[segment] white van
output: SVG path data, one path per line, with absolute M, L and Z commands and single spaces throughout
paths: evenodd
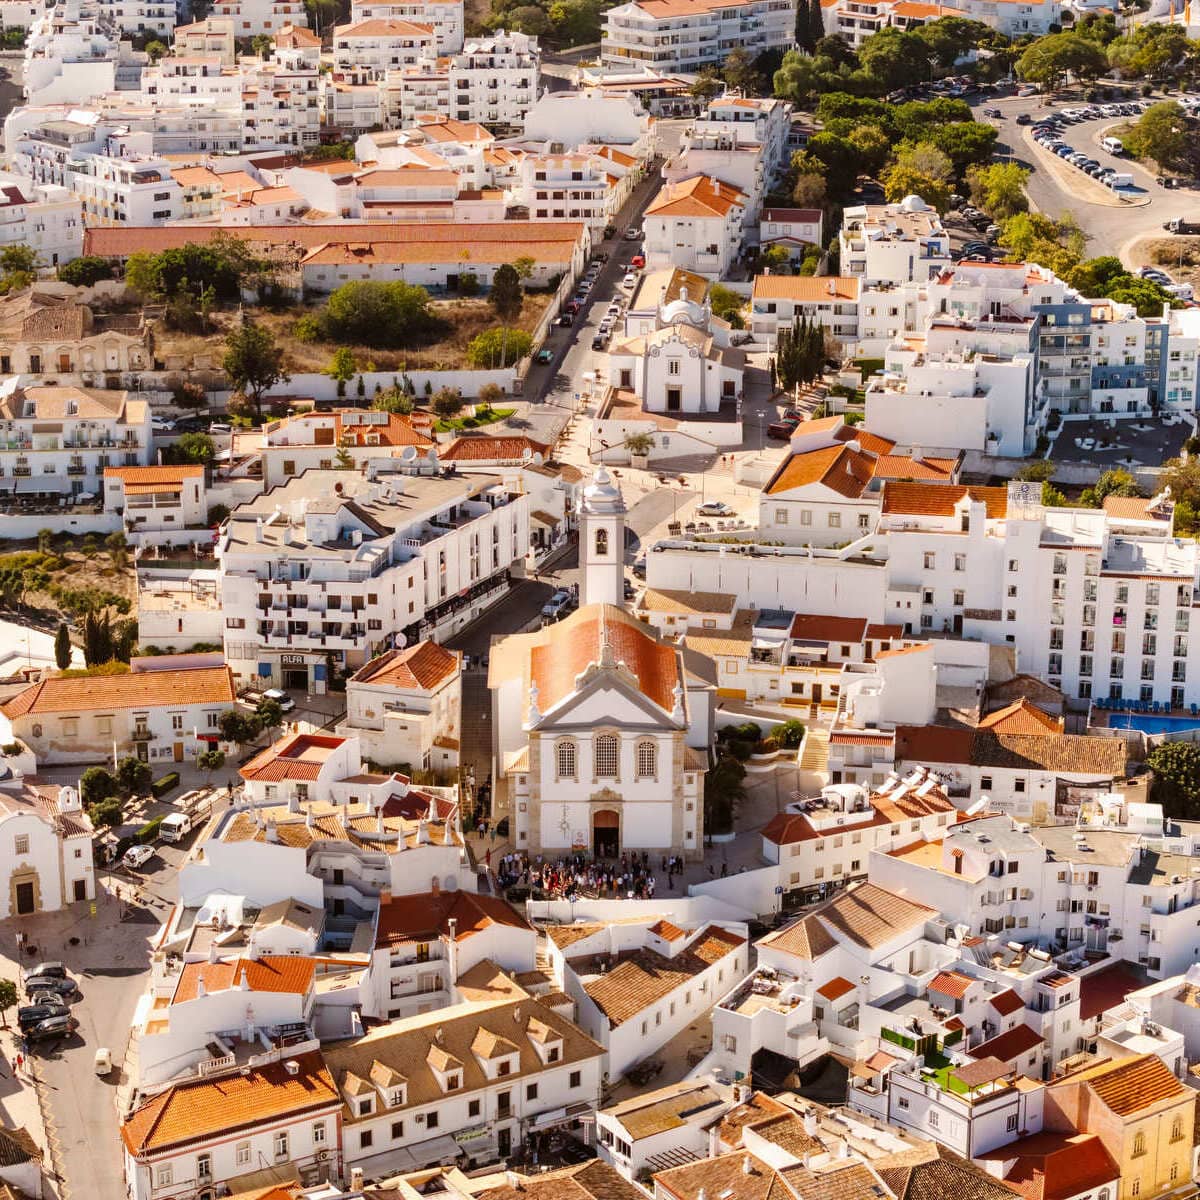
M 186 814 L 177 812 L 170 814 L 163 819 L 159 830 L 162 840 L 168 842 L 178 842 L 192 829 L 192 818 Z
M 1115 173 L 1106 180 L 1107 185 L 1110 189 L 1114 189 L 1133 186 L 1133 178 L 1132 174 L 1126 173 Z
M 1102 148 L 1112 155 L 1117 156 L 1123 155 L 1124 151 L 1124 147 L 1122 141 L 1115 137 L 1110 136 L 1103 139 L 1101 143 Z

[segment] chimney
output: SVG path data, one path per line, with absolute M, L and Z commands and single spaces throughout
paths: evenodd
M 352 1193 L 358 1193 L 362 1191 L 364 1182 L 364 1170 L 360 1167 L 355 1167 L 351 1169 L 350 1180 L 350 1189 Z
M 207 995 L 206 986 L 202 969 L 198 974 L 196 986 L 196 993 L 197 997 L 202 997 Z
M 256 519 L 255 526 L 255 540 L 260 543 L 264 541 L 264 523 L 262 517 Z
M 274 843 L 278 843 L 279 839 L 275 819 L 272 817 L 266 821 L 266 841 Z
M 299 1075 L 299 1062 L 295 1059 L 288 1059 L 285 1063 L 285 1068 L 288 1075 L 294 1077 Z
M 435 896 L 440 893 L 440 886 L 438 878 L 435 876 L 431 878 L 430 891 Z
M 751 1175 L 753 1172 L 753 1165 L 752 1158 L 748 1152 L 743 1160 L 742 1173 L 747 1176 Z
M 245 966 L 243 966 L 240 975 L 238 984 L 239 990 L 244 992 L 250 990 L 248 980 L 247 972 Z
M 443 1029 L 440 1025 L 435 1032 L 435 1040 L 438 1045 L 444 1044 L 443 1043 L 444 1038 Z
M 818 1126 L 817 1117 L 815 1111 L 811 1109 L 807 1109 L 804 1113 L 803 1117 L 804 1129 L 806 1134 L 811 1137 L 816 1135 Z
M 390 887 L 381 889 L 379 895 L 379 906 L 382 907 L 391 903 L 392 901 L 392 891 Z

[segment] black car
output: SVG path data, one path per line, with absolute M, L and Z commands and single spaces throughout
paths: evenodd
M 79 1020 L 69 1016 L 52 1016 L 24 1030 L 24 1036 L 31 1040 L 40 1040 L 69 1035 L 79 1028 Z
M 1032 123 L 1033 119 L 1031 115 L 1027 113 L 1022 113 L 1017 116 L 1016 121 L 1017 125 L 1028 125 Z
M 558 325 L 564 327 L 571 327 L 574 322 L 574 318 L 572 314 L 567 311 L 558 317 L 557 322 Z
M 32 995 L 39 993 L 50 993 L 63 997 L 73 996 L 78 990 L 77 985 L 73 979 L 53 976 L 39 976 L 28 978 L 24 981 L 27 994 Z
M 32 1026 L 52 1017 L 70 1015 L 70 1008 L 58 998 L 51 1000 L 20 1007 L 17 1011 L 18 1024 L 23 1028 Z
M 591 345 L 594 352 L 604 350 L 608 340 L 603 336 L 598 334 L 593 337 Z
M 64 963 L 55 961 L 45 961 L 23 971 L 22 978 L 25 983 L 36 977 L 50 977 L 65 978 L 67 974 Z

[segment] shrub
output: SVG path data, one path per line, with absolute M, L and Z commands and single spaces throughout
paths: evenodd
M 737 740 L 747 740 L 751 742 L 756 742 L 762 738 L 762 729 L 755 721 L 747 721 L 737 725 L 723 726 L 718 733 L 718 741 Z
M 881 373 L 884 368 L 884 358 L 860 358 L 853 361 L 855 366 L 860 369 L 864 378 L 874 374 Z
M 739 762 L 744 762 L 749 759 L 757 744 L 757 740 L 728 739 L 725 744 L 725 752 Z
M 768 736 L 756 744 L 755 749 L 755 753 L 761 755 L 772 754 L 778 751 L 780 747 L 779 743 L 773 736 Z
M 100 827 L 114 827 L 120 824 L 122 820 L 122 800 L 116 796 L 109 796 L 89 806 L 87 811 L 93 825 Z
M 180 776 L 178 772 L 172 771 L 156 780 L 151 784 L 151 794 L 156 798 L 161 798 L 177 787 L 180 782 Z
M 806 727 L 798 720 L 790 719 L 773 728 L 770 732 L 770 737 L 774 738 L 780 746 L 790 749 L 798 748 L 803 738 Z
M 306 314 L 298 319 L 293 326 L 293 335 L 297 340 L 308 343 L 320 341 L 322 334 L 321 322 L 318 317 L 312 314 Z
M 0 747 L 0 753 L 6 756 L 14 756 L 20 754 L 22 749 L 21 744 L 17 742 L 12 742 Z
M 165 815 L 150 820 L 133 834 L 133 840 L 139 844 L 146 844 L 153 841 L 157 837 Z

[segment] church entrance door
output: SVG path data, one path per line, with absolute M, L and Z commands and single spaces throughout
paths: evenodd
M 593 851 L 596 858 L 616 858 L 619 853 L 619 814 L 613 810 L 599 810 L 594 814 L 593 825 Z

